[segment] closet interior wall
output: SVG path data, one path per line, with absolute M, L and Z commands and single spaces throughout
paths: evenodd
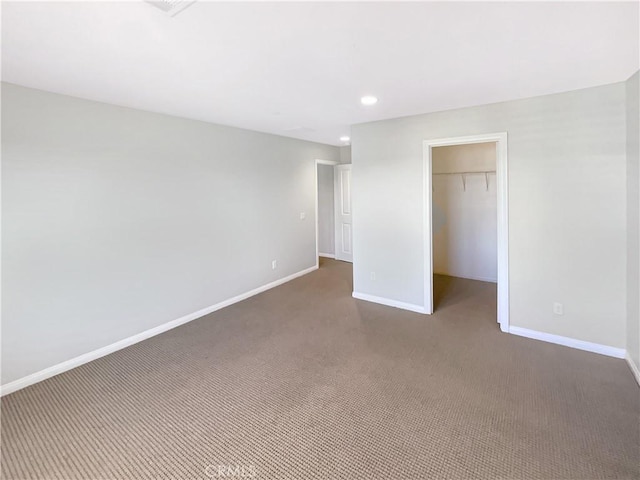
M 493 282 L 497 282 L 497 222 L 496 171 L 496 143 L 484 143 L 438 147 L 433 148 L 432 155 L 433 190 L 432 194 L 433 204 L 432 212 L 434 273 L 463 278 Z

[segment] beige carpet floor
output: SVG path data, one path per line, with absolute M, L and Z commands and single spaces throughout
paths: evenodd
M 13 394 L 2 399 L 2 477 L 8 479 L 181 479 L 234 478 L 277 479 L 589 479 L 640 478 L 640 391 L 624 361 L 501 333 L 495 322 L 495 285 L 446 277 L 437 277 L 437 313 L 431 317 L 351 299 L 351 265 L 327 260 L 318 271 L 173 330 Z

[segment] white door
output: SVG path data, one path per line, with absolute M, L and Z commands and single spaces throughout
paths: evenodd
M 335 221 L 335 251 L 336 259 L 351 262 L 353 261 L 352 248 L 352 216 L 351 193 L 351 164 L 345 165 L 338 165 L 334 167 L 334 189 Z

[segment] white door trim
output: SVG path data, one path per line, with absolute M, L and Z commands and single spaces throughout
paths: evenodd
M 426 140 L 423 143 L 423 204 L 425 208 L 425 214 L 423 220 L 424 244 L 424 305 L 426 313 L 433 313 L 433 291 L 432 204 L 432 147 L 479 143 L 496 142 L 497 216 L 497 246 L 498 322 L 503 332 L 509 332 L 509 266 L 508 243 L 508 163 L 507 132 Z
M 315 248 L 315 264 L 316 268 L 319 268 L 319 258 L 320 254 L 319 249 L 319 221 L 318 188 L 318 165 L 325 165 L 334 166 L 339 165 L 339 162 L 331 160 L 315 159 L 315 163 L 314 167 L 315 171 Z M 324 253 L 323 256 L 327 256 Z

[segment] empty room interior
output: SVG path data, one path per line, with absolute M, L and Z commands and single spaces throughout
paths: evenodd
M 1 138 L 1 479 L 32 479 L 399 479 L 640 479 L 640 6 L 639 2 L 221 2 L 201 0 L 2 1 Z

